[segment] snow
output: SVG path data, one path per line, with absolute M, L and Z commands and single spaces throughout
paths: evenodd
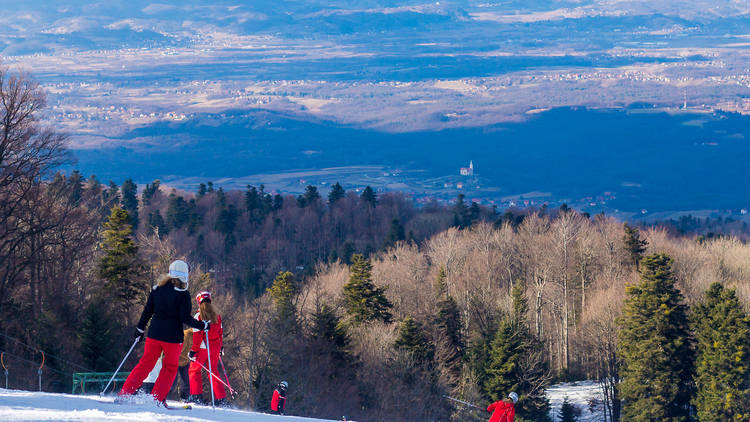
M 135 404 L 113 404 L 114 396 L 87 396 L 0 389 L 0 421 L 6 422 L 15 421 L 79 421 L 83 422 L 104 421 L 117 421 L 140 422 L 150 421 L 179 422 L 221 421 L 230 422 L 311 422 L 324 420 L 290 416 L 281 416 L 229 409 L 213 409 L 209 406 L 194 406 L 191 410 L 183 409 L 169 410 L 159 407 L 148 397 L 140 397 Z M 169 404 L 178 405 L 177 401 Z
M 598 422 L 604 420 L 604 412 L 602 391 L 598 383 L 594 381 L 580 381 L 582 382 L 563 383 L 550 386 L 546 391 L 546 395 L 550 402 L 551 409 L 550 414 L 553 421 L 558 421 L 559 417 L 560 409 L 566 396 L 568 397 L 568 401 L 574 405 L 580 411 L 579 422 Z M 594 401 L 595 405 L 592 413 L 589 407 L 589 403 Z

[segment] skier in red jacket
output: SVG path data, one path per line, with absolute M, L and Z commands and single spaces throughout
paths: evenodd
M 150 293 L 147 302 L 136 328 L 134 337 L 140 341 L 146 333 L 145 347 L 143 355 L 124 383 L 116 401 L 121 402 L 136 393 L 156 364 L 158 359 L 162 356 L 162 366 L 152 390 L 153 397 L 166 407 L 165 400 L 176 376 L 183 337 L 182 327 L 184 323 L 199 332 L 213 328 L 207 321 L 199 321 L 191 317 L 190 295 L 187 291 L 189 278 L 189 270 L 185 261 L 177 260 L 170 265 L 168 274 L 161 277 Z M 149 333 L 144 332 L 150 319 Z
M 202 400 L 203 388 L 201 372 L 203 367 L 207 367 L 208 354 L 206 342 L 211 342 L 208 344 L 211 354 L 211 369 L 212 374 L 218 374 L 219 357 L 223 349 L 223 329 L 220 316 L 211 303 L 211 296 L 209 292 L 204 291 L 195 296 L 199 306 L 199 312 L 194 316 L 197 320 L 210 322 L 210 329 L 206 332 L 194 329 L 191 351 L 187 354 L 192 362 L 189 369 L 190 389 L 190 395 L 188 401 L 200 403 Z M 222 383 L 213 379 L 213 385 L 214 395 L 217 405 L 222 406 L 227 405 L 226 398 L 226 392 Z
M 515 392 L 511 392 L 506 399 L 495 402 L 489 405 L 487 409 L 488 412 L 493 412 L 488 422 L 513 422 L 515 415 L 515 404 L 518 400 L 518 396 Z
M 283 415 L 285 410 L 286 396 L 286 390 L 288 386 L 287 381 L 281 381 L 278 387 L 274 390 L 271 403 L 271 413 Z

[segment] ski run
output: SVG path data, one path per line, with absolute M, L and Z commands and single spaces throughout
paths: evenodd
M 312 422 L 325 420 L 293 416 L 279 416 L 240 410 L 213 408 L 209 406 L 193 405 L 192 409 L 182 409 L 179 402 L 169 402 L 174 408 L 169 410 L 159 407 L 147 396 L 143 397 L 134 404 L 115 404 L 112 396 L 87 396 L 0 389 L 0 422 L 19 421 L 78 421 L 87 422 L 100 421 L 145 422 L 149 421 L 182 422 L 222 421 L 231 422 Z M 565 397 L 580 410 L 579 422 L 602 421 L 601 391 L 595 382 L 586 382 L 557 384 L 548 388 L 547 394 L 551 407 L 550 415 L 553 421 L 558 420 L 559 411 Z

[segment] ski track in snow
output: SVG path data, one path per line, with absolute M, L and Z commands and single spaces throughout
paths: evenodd
M 300 417 L 270 415 L 246 411 L 226 409 L 213 409 L 209 406 L 194 406 L 191 410 L 183 409 L 169 410 L 157 407 L 155 403 L 141 400 L 134 404 L 113 404 L 114 396 L 87 396 L 0 389 L 0 422 L 17 421 L 66 421 L 97 422 L 101 421 L 144 422 L 154 421 L 181 422 L 221 421 L 232 422 L 312 422 L 325 420 Z M 176 406 L 178 402 L 168 402 Z
M 580 422 L 599 422 L 604 420 L 604 412 L 602 398 L 602 391 L 598 383 L 594 381 L 582 381 L 578 382 L 557 384 L 549 387 L 545 393 L 550 402 L 550 415 L 553 421 L 560 421 L 559 414 L 565 397 L 580 411 L 580 415 L 577 420 Z M 592 413 L 589 408 L 589 403 L 591 399 L 596 399 L 596 405 Z

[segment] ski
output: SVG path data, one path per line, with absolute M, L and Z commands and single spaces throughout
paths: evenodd
M 166 401 L 160 402 L 160 403 L 165 409 L 170 410 L 187 410 L 192 409 L 192 406 L 188 404 L 182 404 L 175 406 L 171 406 L 166 403 Z

